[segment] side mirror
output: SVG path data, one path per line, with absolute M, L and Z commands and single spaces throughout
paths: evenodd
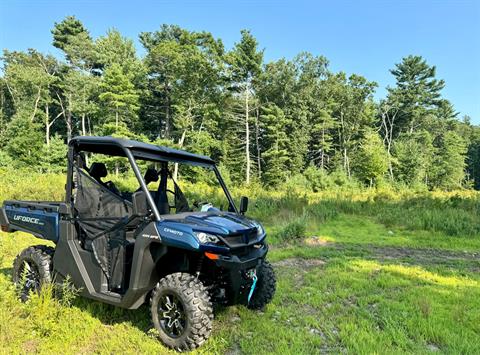
M 239 209 L 240 214 L 245 214 L 245 213 L 248 209 L 248 197 L 244 196 L 242 196 L 240 202 L 240 211 Z
M 132 194 L 133 214 L 137 216 L 144 216 L 148 214 L 147 202 L 146 195 L 143 191 L 136 191 L 136 192 Z

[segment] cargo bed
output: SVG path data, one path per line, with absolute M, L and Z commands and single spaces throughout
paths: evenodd
M 34 235 L 40 238 L 57 242 L 59 234 L 59 225 L 60 215 L 68 213 L 69 208 L 67 204 L 63 202 L 51 201 L 32 201 L 8 200 L 3 202 L 3 206 L 0 210 L 0 223 L 2 230 L 6 232 L 23 231 Z

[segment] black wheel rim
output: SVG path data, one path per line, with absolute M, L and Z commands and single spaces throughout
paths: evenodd
M 21 296 L 22 300 L 26 300 L 28 297 L 30 292 L 37 292 L 40 288 L 40 275 L 38 270 L 36 266 L 33 262 L 25 260 L 22 265 L 20 270 L 21 290 Z
M 173 338 L 177 338 L 181 336 L 184 332 L 186 327 L 186 315 L 183 303 L 181 299 L 177 295 L 173 293 L 164 293 L 160 298 L 158 306 L 158 310 L 160 323 L 162 329 L 169 337 Z

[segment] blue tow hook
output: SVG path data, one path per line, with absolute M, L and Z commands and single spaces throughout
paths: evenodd
M 256 286 L 257 280 L 258 279 L 256 274 L 256 270 L 255 269 L 249 273 L 249 275 L 252 279 L 252 283 L 249 294 L 248 295 L 248 304 L 249 304 L 254 291 Z

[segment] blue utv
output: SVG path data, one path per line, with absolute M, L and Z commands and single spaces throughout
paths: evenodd
M 60 284 L 68 277 L 80 294 L 91 299 L 129 309 L 136 309 L 148 301 L 153 323 L 163 344 L 180 351 L 193 349 L 203 344 L 211 333 L 213 317 L 213 304 L 231 305 L 242 304 L 253 309 L 262 309 L 274 296 L 276 280 L 272 266 L 265 260 L 268 249 L 265 231 L 259 223 L 244 216 L 249 200 L 244 196 L 237 208 L 212 158 L 165 147 L 110 137 L 82 137 L 73 138 L 69 143 L 65 201 L 59 202 L 6 200 L 0 210 L 0 222 L 2 230 L 7 232 L 22 231 L 55 243 L 55 248 L 42 245 L 29 247 L 21 252 L 14 261 L 13 276 L 22 300 L 27 300 L 31 292 L 38 292 L 45 284 L 53 282 Z M 180 176 L 192 182 L 202 179 L 205 189 L 223 191 L 224 204 L 213 205 L 212 201 L 189 201 L 190 193 L 184 194 L 177 182 Z M 109 170 L 131 183 L 105 181 Z M 127 186 L 132 186 L 132 180 L 139 184 L 137 190 L 129 192 Z M 192 185 L 179 183 L 185 188 Z

